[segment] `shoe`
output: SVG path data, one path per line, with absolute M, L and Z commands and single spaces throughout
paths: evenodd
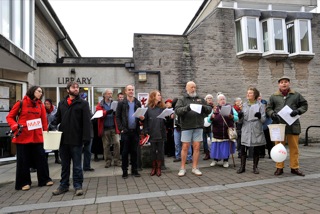
M 172 161 L 174 162 L 180 162 L 181 160 L 181 158 L 177 158 Z
M 281 168 L 277 168 L 275 172 L 274 173 L 275 176 L 278 176 L 283 174 L 283 169 Z
M 122 162 L 120 161 L 114 161 L 114 166 L 122 167 L 120 166 L 122 166 Z
M 55 161 L 56 164 L 61 164 L 61 160 L 57 159 Z
M 83 195 L 83 190 L 81 189 L 76 189 L 75 192 L 74 196 L 75 194 L 75 196 L 79 196 Z
M 299 176 L 305 176 L 305 174 L 301 171 L 298 169 L 291 169 L 291 173 Z
M 53 195 L 57 195 L 64 194 L 64 193 L 69 191 L 69 189 L 64 189 L 59 187 L 59 188 L 53 191 L 52 193 Z
M 111 161 L 109 159 L 106 163 L 105 168 L 109 168 L 111 165 Z
M 217 160 L 216 162 L 215 160 L 211 162 L 210 165 L 212 167 L 216 165 L 217 165 Z
M 21 190 L 24 191 L 30 190 L 31 186 L 30 185 L 26 185 L 24 186 L 23 186 Z
M 30 168 L 30 172 L 33 173 L 38 171 L 34 168 Z
M 141 177 L 141 176 L 138 172 L 137 170 L 136 170 L 131 173 L 134 177 Z
M 202 174 L 202 172 L 197 168 L 193 168 L 192 171 L 192 173 L 198 176 L 201 176 Z
M 84 169 L 84 171 L 91 171 L 91 172 L 95 170 L 92 168 L 88 168 L 90 169 Z
M 52 186 L 54 184 L 53 181 L 48 181 L 46 184 L 46 186 Z
M 192 160 L 188 160 L 187 159 L 186 164 L 188 164 L 192 163 Z
M 226 168 L 230 167 L 229 166 L 229 163 L 226 161 L 223 162 L 223 167 Z
M 186 174 L 186 170 L 184 169 L 180 169 L 178 173 L 178 176 L 181 177 L 185 175 Z
M 128 172 L 127 171 L 123 171 L 122 177 L 123 179 L 127 179 L 128 177 Z

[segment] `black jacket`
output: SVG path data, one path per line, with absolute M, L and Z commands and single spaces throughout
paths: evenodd
M 63 132 L 61 140 L 61 144 L 76 145 L 82 145 L 90 141 L 91 137 L 91 120 L 90 122 L 91 115 L 88 102 L 82 99 L 78 96 L 75 98 L 70 106 L 68 105 L 67 101 L 68 95 L 64 100 L 60 101 L 58 107 L 57 112 L 54 119 L 50 125 L 51 126 L 56 126 L 60 123 L 59 130 Z
M 122 131 L 122 133 L 126 133 L 128 130 L 128 120 L 129 106 L 127 98 L 124 98 L 124 100 L 119 102 L 117 106 L 116 115 L 116 120 L 118 127 L 119 131 Z M 141 105 L 140 101 L 138 99 L 134 98 L 134 111 L 136 111 Z M 136 129 L 137 133 L 140 133 L 140 125 L 139 123 L 140 119 L 138 118 L 136 118 Z

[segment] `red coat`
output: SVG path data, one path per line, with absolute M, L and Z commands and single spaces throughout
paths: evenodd
M 101 137 L 102 137 L 104 129 L 104 122 L 106 115 L 107 117 L 107 112 L 101 104 L 101 103 L 102 102 L 98 103 L 96 107 L 96 111 L 101 110 L 103 110 L 103 116 L 100 118 L 98 118 L 98 136 Z M 120 132 L 118 128 L 118 125 L 117 124 L 115 114 L 113 118 L 114 119 L 115 129 L 116 134 L 120 134 Z M 103 100 L 102 101 L 103 103 Z
M 26 144 L 31 143 L 43 143 L 43 137 L 42 130 L 47 131 L 48 127 L 47 123 L 46 112 L 44 105 L 40 100 L 35 101 L 31 100 L 28 96 L 24 96 L 23 100 L 22 107 L 19 118 L 18 123 L 23 126 L 21 134 L 15 138 L 12 138 L 12 143 Z M 8 123 L 11 129 L 17 125 L 16 118 L 18 114 L 20 107 L 20 102 L 16 102 L 16 104 L 14 105 L 6 118 Z M 28 130 L 26 122 L 29 120 L 37 119 L 41 118 L 42 125 L 42 129 Z

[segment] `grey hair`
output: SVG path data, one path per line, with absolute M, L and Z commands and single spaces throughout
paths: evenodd
M 106 89 L 102 92 L 102 94 L 103 98 L 105 94 L 109 91 L 113 92 L 112 91 L 112 90 L 108 88 Z
M 238 101 L 242 101 L 243 100 L 239 97 L 238 97 L 234 99 L 234 102 Z
M 221 93 L 217 95 L 217 101 L 218 101 L 220 97 L 224 97 L 225 99 L 226 100 L 227 100 L 224 94 Z

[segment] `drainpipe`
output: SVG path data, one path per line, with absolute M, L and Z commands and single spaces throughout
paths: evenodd
M 61 62 L 60 58 L 59 49 L 59 42 L 61 42 L 65 40 L 67 40 L 68 36 L 66 33 L 65 37 L 58 40 L 57 40 L 56 44 L 57 48 L 57 57 L 56 61 L 57 63 Z

